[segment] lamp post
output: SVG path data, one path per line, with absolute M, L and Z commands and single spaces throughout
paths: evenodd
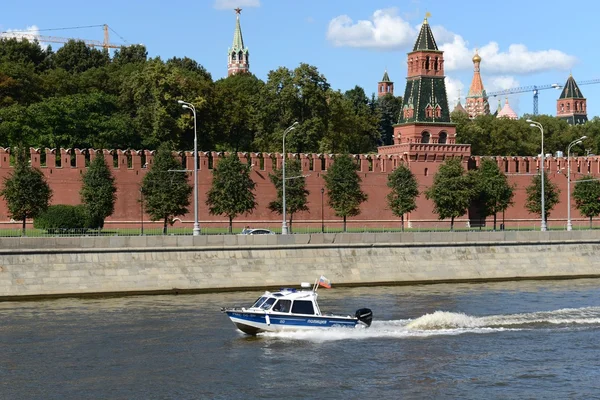
M 325 189 L 323 188 L 322 187 L 320 191 L 321 193 L 321 232 L 324 233 L 324 193 Z
M 140 187 L 140 191 L 141 201 L 140 200 L 141 208 L 141 228 L 140 235 L 143 236 L 144 234 L 144 196 L 143 187 Z
M 567 227 L 567 231 L 572 231 L 571 210 L 571 206 L 570 183 L 570 151 L 572 146 L 579 144 L 581 144 L 583 140 L 587 138 L 587 136 L 582 136 L 582 137 L 572 142 L 568 145 L 567 158 L 567 186 L 568 208 Z
M 282 217 L 283 215 L 281 235 L 288 234 L 288 228 L 286 218 L 286 190 L 285 192 L 286 184 L 285 166 L 286 162 L 285 141 L 286 134 L 295 129 L 298 122 L 294 122 L 291 126 L 286 129 L 283 134 L 283 148 L 282 171 Z
M 546 231 L 547 229 L 545 217 L 545 196 L 544 179 L 545 181 L 544 170 L 545 157 L 544 150 L 544 132 L 542 124 L 538 122 L 529 119 L 525 121 L 527 121 L 531 127 L 535 127 L 539 129 L 541 133 L 541 231 Z
M 197 236 L 200 235 L 200 229 L 198 221 L 198 181 L 197 177 L 198 167 L 197 137 L 196 118 L 196 110 L 193 104 L 186 102 L 182 100 L 178 100 L 178 103 L 181 104 L 184 109 L 188 109 L 193 112 L 194 122 L 194 176 L 194 217 L 193 236 Z

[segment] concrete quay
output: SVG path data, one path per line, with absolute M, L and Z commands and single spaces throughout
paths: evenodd
M 312 281 L 320 275 L 326 275 L 335 286 L 400 285 L 534 279 L 562 279 L 600 277 L 600 231 L 550 231 L 546 232 L 520 231 L 480 232 L 341 233 L 335 234 L 265 235 L 250 236 L 244 235 L 94 237 L 0 238 L 0 300 L 5 301 L 37 298 L 226 291 L 296 286 L 302 281 Z

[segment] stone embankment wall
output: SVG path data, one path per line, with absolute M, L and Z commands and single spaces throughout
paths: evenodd
M 262 235 L 180 236 L 41 238 L 0 238 L 0 300 L 87 295 L 186 292 L 253 289 L 297 285 L 302 281 L 312 281 L 322 274 L 331 279 L 334 285 L 408 284 L 526 279 L 544 279 L 600 277 L 600 232 L 589 231 L 555 232 L 489 232 L 362 234 Z

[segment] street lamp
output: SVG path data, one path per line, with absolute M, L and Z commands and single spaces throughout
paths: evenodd
M 545 217 L 545 195 L 544 182 L 545 178 L 544 173 L 544 164 L 545 160 L 544 147 L 544 132 L 542 124 L 538 122 L 529 119 L 525 121 L 527 121 L 531 127 L 535 127 L 539 129 L 541 133 L 541 231 L 546 231 L 547 229 Z
M 140 202 L 141 208 L 140 213 L 141 211 L 141 225 L 140 236 L 143 236 L 144 234 L 144 196 L 143 187 L 144 186 L 140 187 L 140 194 L 141 198 Z
M 285 145 L 285 140 L 286 134 L 295 129 L 298 122 L 296 121 L 289 127 L 284 131 L 283 136 L 283 149 L 282 172 L 282 213 L 283 217 L 281 234 L 283 235 L 288 234 L 288 230 L 286 218 L 286 191 L 285 193 L 286 183 L 285 167 L 287 156 L 286 158 Z
M 186 102 L 182 100 L 178 100 L 178 103 L 181 104 L 184 109 L 188 109 L 193 112 L 194 120 L 194 217 L 193 236 L 197 236 L 200 235 L 200 229 L 198 221 L 198 178 L 197 180 L 198 167 L 197 137 L 196 120 L 196 110 L 193 104 Z
M 587 136 L 582 136 L 582 137 L 572 142 L 568 145 L 567 158 L 567 186 L 568 208 L 567 227 L 567 231 L 572 231 L 571 210 L 571 206 L 570 183 L 570 151 L 572 146 L 579 144 L 581 144 L 583 140 L 587 138 Z
M 321 193 L 321 230 L 323 234 L 324 232 L 324 193 L 325 189 L 323 188 L 322 187 L 320 191 Z

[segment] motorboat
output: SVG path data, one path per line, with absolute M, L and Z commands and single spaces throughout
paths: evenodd
M 250 335 L 255 335 L 262 332 L 271 332 L 318 329 L 345 327 L 349 328 L 370 327 L 373 315 L 371 310 L 367 308 L 362 308 L 356 311 L 354 315 L 342 316 L 322 313 L 317 302 L 318 295 L 317 290 L 319 286 L 330 286 L 327 280 L 323 283 L 323 276 L 313 286 L 309 283 L 302 283 L 300 291 L 294 288 L 283 288 L 276 292 L 267 291 L 255 301 L 251 307 L 247 308 L 242 307 L 222 308 L 222 312 L 226 313 L 236 327 L 241 331 Z

